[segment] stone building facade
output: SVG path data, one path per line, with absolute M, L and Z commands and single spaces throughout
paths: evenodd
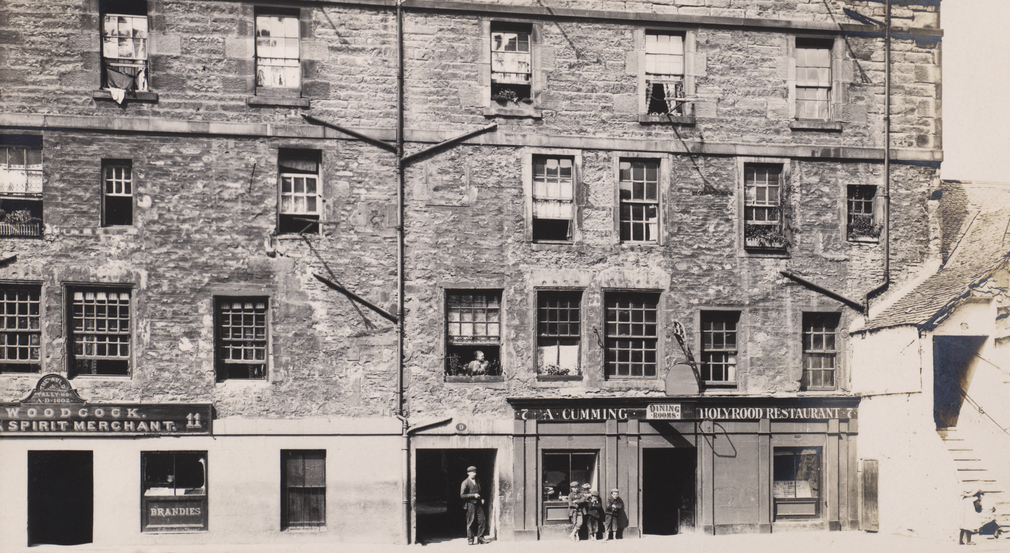
M 627 505 L 623 534 L 859 528 L 858 407 L 847 330 L 888 283 L 901 284 L 931 259 L 928 199 L 940 185 L 939 10 L 935 2 L 903 2 L 891 8 L 892 34 L 885 38 L 883 3 L 858 1 L 670 0 L 666 2 L 404 2 L 399 27 L 394 0 L 300 2 L 297 6 L 220 0 L 65 0 L 0 6 L 0 145 L 6 162 L 0 200 L 0 281 L 4 289 L 6 357 L 0 363 L 2 544 L 16 548 L 43 542 L 124 545 L 260 542 L 423 542 L 462 534 L 458 485 L 471 463 L 488 485 L 489 534 L 501 540 L 563 537 L 570 480 L 621 491 Z M 403 347 L 399 362 L 397 315 L 398 175 L 403 167 Z M 43 512 L 64 512 L 77 523 L 69 530 L 48 526 Z M 404 163 L 392 151 L 402 107 Z M 424 150 L 472 131 L 483 131 L 435 150 Z M 402 47 L 402 102 L 398 93 L 398 53 Z

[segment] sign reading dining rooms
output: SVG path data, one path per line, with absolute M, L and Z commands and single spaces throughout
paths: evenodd
M 89 403 L 82 399 L 65 378 L 56 374 L 49 374 L 42 377 L 28 396 L 18 403 L 0 403 L 0 435 L 13 436 L 95 435 L 120 436 L 204 435 L 211 435 L 212 406 L 208 404 L 151 404 Z

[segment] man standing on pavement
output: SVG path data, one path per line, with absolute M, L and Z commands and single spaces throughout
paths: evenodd
M 464 501 L 464 507 L 466 511 L 466 528 L 468 544 L 472 545 L 490 543 L 484 537 L 486 526 L 486 519 L 484 511 L 484 499 L 480 482 L 476 480 L 477 468 L 471 465 L 467 470 L 467 478 L 461 483 L 460 496 Z M 475 520 L 477 524 L 476 537 L 473 528 Z

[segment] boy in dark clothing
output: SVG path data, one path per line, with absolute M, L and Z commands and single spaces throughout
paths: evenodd
M 578 533 L 583 524 L 583 510 L 582 506 L 583 500 L 578 481 L 573 481 L 571 484 L 568 499 L 569 505 L 568 514 L 572 524 L 570 535 L 571 541 L 579 541 Z
M 598 491 L 591 491 L 590 499 L 587 506 L 586 521 L 586 525 L 588 529 L 588 535 L 590 540 L 596 540 L 599 532 L 600 521 L 603 517 L 603 508 Z
M 616 540 L 621 520 L 625 506 L 623 501 L 619 496 L 619 490 L 615 488 L 611 490 L 610 497 L 604 510 L 605 514 L 605 520 L 604 541 L 610 540 L 611 530 Z

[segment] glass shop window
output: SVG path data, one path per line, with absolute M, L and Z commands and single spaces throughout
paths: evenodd
M 193 530 L 207 530 L 207 452 L 142 452 L 142 532 Z
M 788 447 L 779 447 L 774 449 L 773 469 L 774 473 L 773 493 L 775 505 L 775 519 L 806 518 L 814 518 L 819 517 L 821 464 L 821 447 L 802 448 Z

